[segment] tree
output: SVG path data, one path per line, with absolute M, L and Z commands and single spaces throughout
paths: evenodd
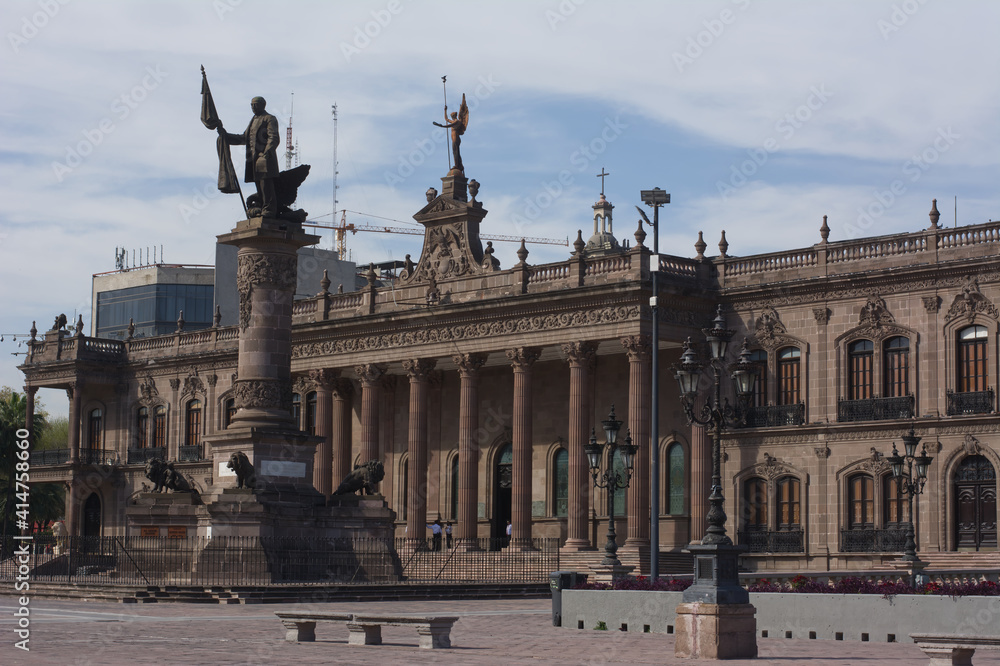
M 0 533 L 3 537 L 20 531 L 12 529 L 15 507 L 17 463 L 22 462 L 17 455 L 20 450 L 18 444 L 21 439 L 17 435 L 18 430 L 24 429 L 27 410 L 27 397 L 5 386 L 0 392 L 0 494 L 4 499 L 2 510 L 2 529 Z M 36 439 L 46 428 L 45 414 L 39 411 L 34 414 L 33 423 L 34 435 Z
M 69 424 L 68 418 L 63 416 L 57 417 L 49 418 L 43 431 L 36 436 L 36 441 L 32 442 L 32 450 L 43 450 L 68 449 Z

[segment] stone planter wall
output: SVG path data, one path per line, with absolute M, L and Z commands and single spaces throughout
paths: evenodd
M 876 595 L 770 593 L 751 593 L 750 602 L 756 607 L 757 636 L 875 642 L 908 642 L 910 633 L 951 633 L 973 635 L 995 635 L 1000 633 L 1000 597 L 952 597 L 931 595 L 898 595 L 888 600 Z M 675 628 L 675 606 L 681 602 L 683 592 L 662 592 L 563 590 L 563 628 L 592 630 L 603 620 L 608 629 L 672 634 Z

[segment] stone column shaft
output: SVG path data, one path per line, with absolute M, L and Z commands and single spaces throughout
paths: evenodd
M 704 428 L 696 424 L 691 425 L 690 520 L 690 541 L 699 541 L 704 537 L 707 527 L 708 498 L 711 491 L 712 457 L 710 441 Z
M 563 351 L 567 354 L 570 370 L 569 425 L 568 423 L 569 487 L 566 549 L 578 550 L 592 548 L 588 532 L 588 515 L 590 503 L 590 490 L 593 484 L 584 448 L 589 438 L 590 412 L 589 379 L 591 364 L 595 356 L 597 343 L 578 343 L 563 344 Z
M 379 406 L 381 395 L 381 386 L 379 381 L 385 372 L 385 367 L 377 364 L 368 364 L 355 367 L 355 371 L 360 379 L 362 392 L 361 417 L 361 448 L 360 463 L 364 464 L 369 461 L 379 459 Z
M 409 378 L 410 385 L 408 431 L 408 464 L 407 497 L 403 498 L 407 505 L 407 537 L 411 542 L 425 542 L 427 519 L 427 463 L 428 457 L 427 444 L 428 399 L 429 387 L 428 374 L 436 364 L 435 360 L 421 359 L 403 361 L 403 366 Z
M 457 539 L 456 547 L 469 550 L 478 548 L 478 472 L 481 449 L 474 437 L 479 425 L 479 413 L 478 394 L 479 370 L 488 358 L 485 354 L 458 354 L 453 358 L 459 369 L 460 377 L 459 434 L 459 488 L 458 523 L 455 530 Z
M 531 511 L 532 489 L 532 366 L 542 352 L 539 348 L 523 347 L 506 351 L 512 364 L 514 376 L 513 390 L 512 467 L 512 542 L 509 547 L 520 549 L 528 549 L 532 547 L 532 520 Z
M 649 336 L 630 336 L 621 340 L 628 354 L 629 364 L 629 396 L 627 421 L 633 444 L 638 446 L 634 464 L 634 470 L 628 491 L 627 511 L 628 510 L 626 547 L 644 548 L 649 546 L 650 508 L 649 483 L 649 466 L 652 446 L 656 446 L 657 442 L 650 442 L 651 360 L 651 345 Z
M 331 438 L 332 462 L 332 478 L 331 486 L 334 490 L 352 470 L 352 409 L 351 402 L 353 394 L 353 385 L 349 379 L 339 379 L 333 385 L 331 395 L 332 399 Z
M 317 446 L 314 462 L 313 485 L 320 492 L 328 496 L 334 491 L 333 485 L 332 414 L 332 395 L 333 384 L 339 376 L 339 371 L 322 369 L 310 372 L 310 376 L 317 384 L 316 407 L 316 421 L 315 434 L 323 439 Z
M 80 429 L 82 402 L 82 382 L 79 381 L 72 384 L 67 391 L 70 402 L 70 406 L 68 418 L 69 425 L 68 442 L 70 453 L 70 458 L 72 462 L 79 462 Z
M 35 446 L 34 433 L 35 396 L 37 391 L 37 386 L 24 386 L 26 402 L 26 410 L 24 427 L 29 433 L 28 438 L 32 449 Z

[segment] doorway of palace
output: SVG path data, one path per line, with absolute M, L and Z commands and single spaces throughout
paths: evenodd
M 988 459 L 981 455 L 973 455 L 965 458 L 959 466 L 953 477 L 955 489 L 956 507 L 956 550 L 997 550 L 997 490 L 996 471 Z
M 493 512 L 491 527 L 491 550 L 499 549 L 507 545 L 507 526 L 512 516 L 512 444 L 506 444 L 497 455 L 494 470 L 494 481 Z
M 101 501 L 97 493 L 92 493 L 84 503 L 81 535 L 84 537 L 97 537 L 101 536 L 101 516 L 102 512 Z

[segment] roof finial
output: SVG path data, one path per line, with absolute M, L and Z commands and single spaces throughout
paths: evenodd
M 937 229 L 940 216 L 940 214 L 937 210 L 936 199 L 932 199 L 932 208 L 929 213 L 929 217 L 931 222 L 931 229 Z
M 722 230 L 721 237 L 719 244 L 720 256 L 722 258 L 726 258 L 729 245 L 728 241 L 726 239 L 726 234 L 725 230 Z
M 703 239 L 703 232 L 699 230 L 698 234 L 698 238 L 694 246 L 697 252 L 696 259 L 700 260 L 704 260 L 705 258 L 704 252 L 707 247 L 707 243 Z
M 822 243 L 828 243 L 828 237 L 830 232 L 830 228 L 827 221 L 827 215 L 823 215 L 823 223 L 820 229 Z

